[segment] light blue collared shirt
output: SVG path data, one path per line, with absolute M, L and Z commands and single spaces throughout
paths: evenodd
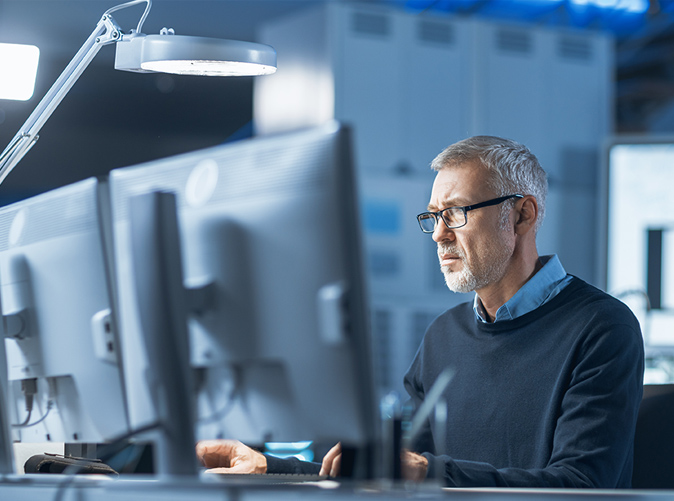
M 517 291 L 515 295 L 498 309 L 495 316 L 494 322 L 514 319 L 532 311 L 551 300 L 571 282 L 572 276 L 567 274 L 560 261 L 556 255 L 539 257 L 544 266 L 527 282 Z M 480 299 L 476 293 L 473 308 L 478 320 L 487 324 L 487 315 Z

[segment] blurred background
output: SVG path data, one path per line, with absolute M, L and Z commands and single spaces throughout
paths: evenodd
M 428 163 L 449 143 L 477 134 L 493 134 L 515 139 L 530 147 L 549 174 L 550 188 L 546 222 L 538 237 L 540 254 L 558 253 L 567 271 L 615 294 L 636 297 L 634 308 L 645 326 L 652 314 L 647 294 L 649 270 L 661 267 L 658 346 L 674 344 L 674 334 L 668 304 L 674 303 L 674 266 L 668 264 L 670 221 L 674 213 L 666 194 L 648 195 L 672 167 L 667 155 L 648 176 L 651 185 L 639 187 L 642 156 L 630 157 L 627 173 L 614 182 L 611 161 L 615 145 L 668 145 L 668 134 L 674 138 L 674 2 L 649 0 L 385 0 L 362 2 L 305 0 L 156 0 L 142 30 L 150 35 L 167 26 L 179 34 L 264 42 L 278 51 L 278 72 L 271 77 L 223 79 L 115 72 L 113 47 L 104 47 L 41 131 L 41 139 L 0 187 L 0 206 L 113 169 L 224 143 L 314 125 L 335 118 L 353 125 L 375 345 L 377 380 L 379 391 L 401 390 L 402 376 L 431 320 L 448 307 L 471 298 L 448 292 L 438 268 L 434 242 L 419 231 L 414 216 L 426 208 L 433 176 Z M 4 148 L 91 32 L 105 10 L 119 3 L 111 0 L 0 0 L 0 43 L 27 44 L 39 47 L 39 63 L 33 96 L 23 101 L 0 99 L 0 145 Z M 645 219 L 613 241 L 608 233 L 612 207 L 636 207 L 646 198 L 659 218 L 656 229 Z M 113 14 L 125 32 L 136 27 L 144 4 Z M 653 372 L 656 381 L 667 382 L 674 378 L 667 363 Z M 648 236 L 660 230 L 659 254 L 648 251 Z M 626 267 L 638 270 L 626 283 L 619 278 Z M 669 352 L 663 348 L 656 356 L 667 358 Z

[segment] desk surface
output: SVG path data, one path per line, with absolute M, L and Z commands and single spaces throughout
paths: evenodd
M 431 485 L 414 486 L 410 488 L 385 486 L 380 484 L 358 485 L 341 484 L 330 481 L 293 485 L 264 485 L 254 482 L 239 482 L 233 483 L 206 481 L 198 479 L 172 479 L 164 480 L 145 477 L 123 477 L 116 479 L 85 475 L 70 477 L 57 475 L 0 476 L 0 499 L 55 499 L 66 500 L 126 501 L 138 499 L 149 501 L 235 500 L 239 501 L 276 500 L 284 501 L 323 500 L 373 501 L 382 500 L 424 500 L 493 501 L 523 499 L 530 501 L 541 500 L 560 501 L 569 500 L 576 501 L 606 499 L 617 499 L 621 501 L 644 501 L 674 498 L 674 491 L 600 490 L 532 489 L 444 489 Z

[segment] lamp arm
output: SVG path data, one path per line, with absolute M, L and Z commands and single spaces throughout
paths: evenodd
M 106 12 L 96 26 L 92 33 L 41 101 L 0 156 L 0 184 L 18 163 L 39 138 L 38 132 L 96 55 L 102 46 L 118 41 L 122 36 L 121 29 L 112 17 Z
M 146 8 L 137 25 L 136 32 L 139 33 L 142 31 L 142 27 L 148 15 L 152 5 L 152 0 L 132 0 L 122 4 L 118 5 L 111 8 L 107 10 L 104 14 L 104 16 L 108 15 L 116 11 L 124 9 L 132 6 L 137 4 L 146 3 Z

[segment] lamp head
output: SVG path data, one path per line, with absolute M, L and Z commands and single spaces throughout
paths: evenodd
M 133 32 L 129 35 L 124 35 L 116 45 L 115 69 L 136 72 L 157 72 L 188 75 L 213 76 L 254 76 L 270 74 L 276 72 L 276 51 L 268 45 L 256 43 L 221 39 L 174 35 L 171 31 L 164 29 L 160 35 L 148 35 Z

